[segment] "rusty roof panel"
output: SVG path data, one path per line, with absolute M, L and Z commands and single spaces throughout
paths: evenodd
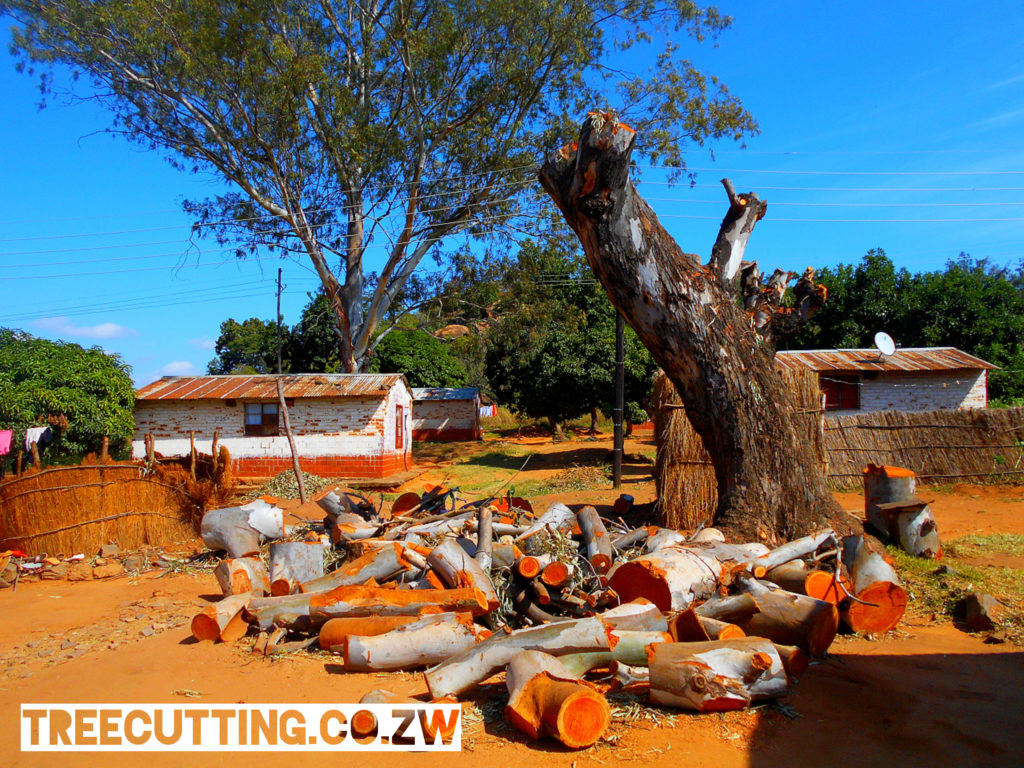
M 819 372 L 862 372 L 923 372 L 995 369 L 996 366 L 953 347 L 935 347 L 931 348 L 912 348 L 898 349 L 893 355 L 884 357 L 875 349 L 797 350 L 776 352 L 776 360 L 783 367 L 793 369 L 808 369 Z
M 181 377 L 164 377 L 139 389 L 136 394 L 136 400 L 273 399 L 277 397 L 276 383 L 278 375 L 220 375 Z M 287 374 L 280 376 L 285 398 L 308 398 L 382 396 L 398 383 L 408 386 L 401 374 Z

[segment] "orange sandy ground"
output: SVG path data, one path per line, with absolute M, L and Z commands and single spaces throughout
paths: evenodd
M 296 753 L 199 755 L 184 753 L 22 753 L 19 748 L 19 704 L 55 702 L 166 702 L 196 704 L 236 702 L 354 702 L 370 688 L 385 687 L 414 695 L 425 691 L 419 674 L 342 674 L 329 658 L 301 655 L 270 661 L 249 653 L 246 640 L 235 646 L 194 643 L 187 628 L 191 617 L 217 590 L 212 575 L 152 575 L 86 583 L 29 583 L 0 594 L 0 764 L 14 766 L 158 766 L 304 764 L 356 760 L 360 766 L 396 768 L 412 765 L 534 767 L 541 758 L 546 766 L 607 765 L 621 762 L 655 766 L 828 766 L 1016 766 L 1024 763 L 1024 651 L 1011 645 L 991 646 L 946 624 L 935 624 L 911 614 L 895 633 L 877 641 L 840 637 L 826 662 L 812 665 L 786 703 L 801 716 L 793 720 L 774 710 L 700 716 L 681 714 L 674 726 L 656 727 L 642 722 L 612 726 L 611 741 L 574 753 L 549 740 L 530 743 L 498 726 L 468 726 L 462 753 L 441 755 L 378 753 L 334 756 Z M 920 495 L 931 500 L 944 538 L 951 539 L 977 531 L 1024 533 L 1024 489 L 964 486 Z M 615 492 L 603 492 L 554 496 L 538 499 L 610 503 Z M 847 509 L 863 508 L 860 494 L 837 495 Z M 182 698 L 185 689 L 202 694 L 197 698 Z

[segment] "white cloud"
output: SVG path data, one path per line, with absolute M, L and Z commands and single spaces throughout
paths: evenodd
M 204 337 L 199 337 L 197 338 L 189 339 L 187 343 L 201 350 L 211 351 L 216 348 L 216 343 L 214 340 Z
M 196 371 L 194 364 L 189 361 L 173 361 L 161 367 L 160 372 L 163 375 L 181 376 L 194 374 Z
M 92 339 L 113 339 L 136 335 L 138 332 L 134 329 L 111 322 L 102 323 L 91 326 L 76 326 L 67 317 L 61 316 L 38 319 L 32 324 L 36 327 L 52 333 L 58 335 Z

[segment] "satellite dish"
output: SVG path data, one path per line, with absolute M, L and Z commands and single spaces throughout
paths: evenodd
M 896 345 L 890 335 L 884 332 L 877 332 L 874 337 L 874 344 L 879 351 L 881 357 L 894 355 L 896 349 Z

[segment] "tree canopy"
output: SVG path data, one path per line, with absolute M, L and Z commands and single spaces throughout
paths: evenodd
M 411 387 L 460 387 L 466 384 L 466 372 L 462 365 L 450 355 L 447 345 L 424 331 L 418 330 L 394 330 L 378 345 L 368 367 L 371 372 L 403 373 Z
M 455 233 L 486 237 L 515 221 L 528 224 L 542 214 L 532 178 L 540 156 L 575 136 L 576 115 L 613 101 L 645 139 L 641 150 L 649 159 L 682 169 L 686 146 L 756 132 L 754 120 L 718 80 L 699 71 L 676 47 L 679 32 L 698 42 L 724 31 L 730 19 L 688 0 L 441 0 L 345 0 L 338 2 L 179 0 L 0 0 L 0 7 L 18 22 L 12 42 L 21 67 L 43 66 L 42 88 L 51 94 L 63 79 L 49 77 L 51 66 L 68 66 L 92 87 L 82 94 L 103 104 L 114 118 L 112 130 L 163 153 L 180 169 L 213 174 L 228 185 L 224 193 L 185 205 L 196 217 L 195 231 L 237 246 L 240 256 L 267 245 L 311 263 L 324 287 L 342 371 L 362 367 L 381 338 L 377 326 L 396 309 L 406 283 L 425 257 Z M 633 48 L 636 61 L 653 61 L 647 72 L 624 73 L 622 51 Z M 367 260 L 383 264 L 368 281 Z
M 100 451 L 103 436 L 109 437 L 112 452 L 126 448 L 133 433 L 134 387 L 130 377 L 130 369 L 117 355 L 108 353 L 98 347 L 86 349 L 76 344 L 36 338 L 20 331 L 0 327 L 0 428 L 15 430 L 14 441 L 22 440 L 25 428 L 66 423 L 66 428 L 57 428 L 58 438 L 50 449 L 57 456 L 78 456 L 90 451 Z
M 546 419 L 554 426 L 598 408 L 610 412 L 614 391 L 615 311 L 602 288 L 595 282 L 582 256 L 567 237 L 544 240 L 543 244 L 524 243 L 506 280 L 508 292 L 492 304 L 491 312 L 498 314 L 487 334 L 485 359 L 488 381 L 498 400 L 531 417 Z M 638 419 L 651 388 L 654 363 L 631 329 L 626 328 L 626 393 L 627 415 Z M 489 295 L 485 286 L 476 293 Z

